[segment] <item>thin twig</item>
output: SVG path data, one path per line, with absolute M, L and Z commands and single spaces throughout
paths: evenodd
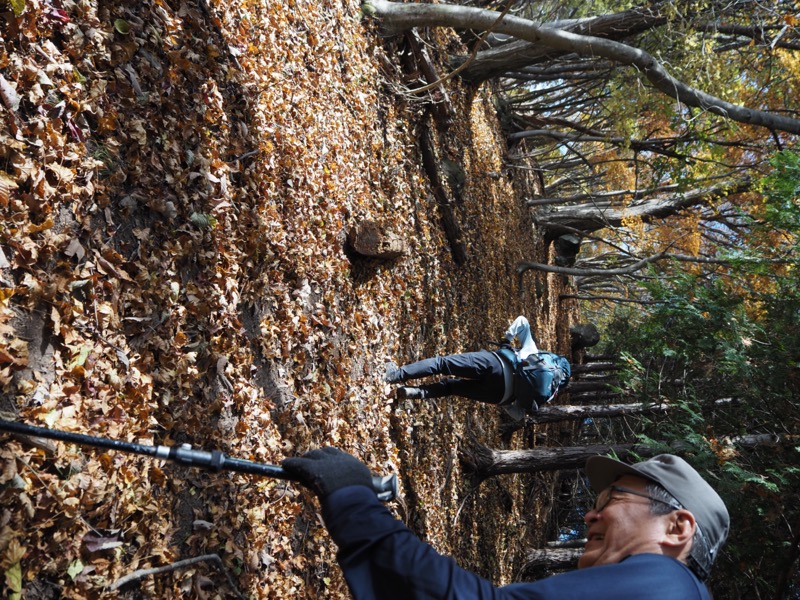
M 200 562 L 209 561 L 214 563 L 218 566 L 225 576 L 229 585 L 237 597 L 242 600 L 247 600 L 238 590 L 235 584 L 220 558 L 217 554 L 208 554 L 175 562 L 169 565 L 147 569 L 140 569 L 115 581 L 110 588 L 112 591 L 134 581 L 137 581 L 151 575 L 159 574 L 184 568 Z
M 456 512 L 455 516 L 453 520 L 454 527 L 458 521 L 461 512 L 466 502 L 472 494 L 478 490 L 483 480 L 479 479 L 466 494 Z
M 477 41 L 469 57 L 458 67 L 446 75 L 431 83 L 420 88 L 409 90 L 411 94 L 421 94 L 437 87 L 452 79 L 459 73 L 468 67 L 474 60 L 482 44 L 492 31 L 503 19 L 509 11 L 514 2 L 509 2 L 508 5 L 498 17 L 496 21 L 481 36 Z
M 279 497 L 274 500 L 267 502 L 267 505 L 271 505 L 281 500 L 286 496 L 288 492 L 289 486 L 290 485 L 288 481 L 285 481 L 283 487 L 282 493 Z

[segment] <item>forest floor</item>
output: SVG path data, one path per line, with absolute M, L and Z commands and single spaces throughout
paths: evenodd
M 554 475 L 506 475 L 478 482 L 462 469 L 457 451 L 472 439 L 495 449 L 566 443 L 558 428 L 530 427 L 503 438 L 504 415 L 496 408 L 452 397 L 428 402 L 396 401 L 382 378 L 385 364 L 488 347 L 519 313 L 528 316 L 540 347 L 569 355 L 569 330 L 578 309 L 559 297 L 570 284 L 561 276 L 515 271 L 520 260 L 549 261 L 552 250 L 539 236 L 523 199 L 536 193 L 529 172 L 510 167 L 489 87 L 467 88 L 456 80 L 445 83 L 454 118 L 448 125 L 436 118 L 431 103 L 409 92 L 418 77 L 402 57 L 410 51 L 403 38 L 383 38 L 374 24 L 361 20 L 356 2 L 319 1 L 143 2 L 32 8 L 18 18 L 7 12 L 0 64 L 6 114 L 2 127 L 0 262 L 0 383 L 4 387 L 0 410 L 27 423 L 147 444 L 185 443 L 268 464 L 315 447 L 332 444 L 359 456 L 377 473 L 398 473 L 402 497 L 388 506 L 434 548 L 501 585 L 515 580 L 526 550 L 548 540 Z M 19 436 L 0 438 L 0 567 L 6 576 L 4 596 L 20 590 L 23 598 L 231 598 L 231 584 L 206 562 L 142 578 L 115 591 L 112 585 L 128 574 L 201 555 L 218 554 L 239 593 L 252 598 L 347 597 L 333 546 L 320 522 L 317 503 L 307 491 L 277 480 L 205 471 L 62 443 L 42 444 Z M 457 185 L 443 177 L 464 260 L 444 233 L 442 208 L 421 160 L 421 138 L 429 135 L 438 165 L 459 163 L 466 177 Z M 394 260 L 366 259 L 348 250 L 347 233 L 370 220 L 404 242 L 407 252 Z M 422 45 L 441 69 L 448 52 L 464 50 L 458 37 L 445 32 L 426 32 Z

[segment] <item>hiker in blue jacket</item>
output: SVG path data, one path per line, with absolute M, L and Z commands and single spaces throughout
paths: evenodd
M 600 455 L 589 459 L 584 470 L 592 488 L 598 495 L 593 508 L 586 513 L 587 542 L 577 570 L 536 581 L 496 587 L 489 581 L 458 566 L 453 559 L 441 555 L 417 537 L 379 502 L 372 488 L 372 473 L 360 460 L 337 449 L 328 447 L 283 460 L 282 467 L 319 496 L 325 525 L 338 547 L 337 557 L 354 600 L 446 599 L 541 600 L 711 600 L 704 582 L 729 532 L 729 515 L 721 498 L 687 462 L 673 455 L 660 455 L 632 466 Z
M 497 351 L 484 350 L 434 357 L 398 367 L 393 362 L 387 365 L 384 380 L 388 383 L 400 383 L 433 375 L 445 375 L 450 377 L 433 382 L 412 386 L 400 386 L 396 392 L 398 399 L 427 399 L 454 395 L 501 406 L 516 420 L 522 419 L 526 412 L 535 412 L 539 406 L 552 400 L 568 384 L 571 373 L 570 365 L 565 357 L 550 352 L 540 352 L 531 333 L 529 322 L 524 316 L 518 316 L 506 331 L 504 342 Z M 518 349 L 512 346 L 515 337 L 519 345 Z

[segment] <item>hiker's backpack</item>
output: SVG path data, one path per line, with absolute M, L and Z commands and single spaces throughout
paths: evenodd
M 571 376 L 571 368 L 567 359 L 563 356 L 548 352 L 540 352 L 529 356 L 522 361 L 513 349 L 507 346 L 502 346 L 497 352 L 512 368 L 514 375 L 514 387 L 513 394 L 517 404 L 529 412 L 535 412 L 541 404 L 545 403 L 568 384 Z

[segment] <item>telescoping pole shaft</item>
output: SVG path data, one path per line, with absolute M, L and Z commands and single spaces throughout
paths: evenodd
M 209 451 L 193 449 L 189 444 L 174 446 L 157 446 L 140 444 L 33 426 L 17 422 L 0 419 L 0 430 L 35 437 L 59 440 L 76 444 L 97 447 L 149 456 L 186 465 L 204 468 L 215 471 L 225 470 L 295 481 L 297 479 L 278 466 L 229 457 L 219 451 Z M 389 501 L 397 497 L 397 477 L 393 474 L 385 476 L 373 476 L 373 489 L 381 501 Z

